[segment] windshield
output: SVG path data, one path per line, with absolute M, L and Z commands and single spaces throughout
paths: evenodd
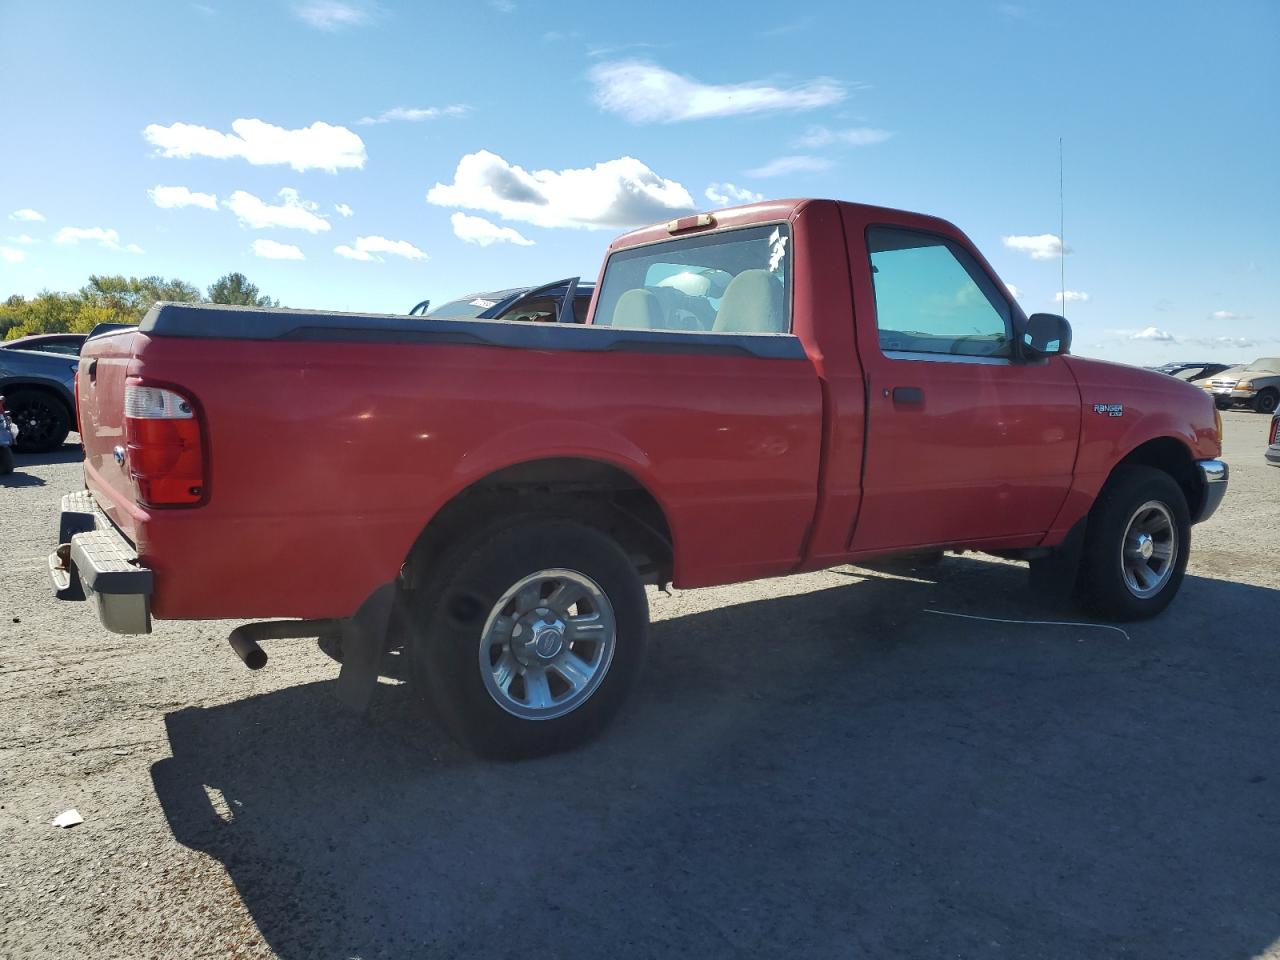
M 1270 372 L 1280 372 L 1280 358 L 1263 358 L 1254 361 L 1246 366 L 1245 370 L 1249 372 L 1267 371 Z
M 493 307 L 508 297 L 507 293 L 498 294 L 471 296 L 446 303 L 424 314 L 428 317 L 475 318 L 481 313 Z

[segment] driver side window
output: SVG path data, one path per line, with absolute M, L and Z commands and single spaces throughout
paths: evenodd
M 960 245 L 940 236 L 896 228 L 874 227 L 867 230 L 881 351 L 892 359 L 940 359 L 937 354 L 962 358 L 1010 358 L 1012 354 L 1012 319 L 1010 305 L 992 280 Z

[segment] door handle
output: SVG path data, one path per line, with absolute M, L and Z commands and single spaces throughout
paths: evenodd
M 96 358 L 89 361 L 87 365 L 86 373 L 91 381 L 96 381 L 96 376 L 97 360 Z
M 923 405 L 924 399 L 923 389 L 917 387 L 895 387 L 892 391 L 892 399 L 894 404 L 909 405 Z

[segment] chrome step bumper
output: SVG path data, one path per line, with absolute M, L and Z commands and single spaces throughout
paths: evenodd
M 151 632 L 150 601 L 153 585 L 152 571 L 140 563 L 135 549 L 101 511 L 87 490 L 63 496 L 59 526 L 59 546 L 49 557 L 49 568 L 56 598 L 66 600 L 93 599 L 101 622 L 111 632 L 122 634 L 145 634 Z

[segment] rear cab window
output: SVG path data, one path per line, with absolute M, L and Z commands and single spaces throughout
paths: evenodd
M 1012 307 L 991 278 L 961 245 L 939 235 L 893 227 L 869 227 L 867 233 L 881 350 L 888 359 L 1004 362 L 1013 356 Z
M 605 269 L 594 316 L 594 325 L 628 329 L 747 334 L 787 334 L 791 328 L 791 298 L 790 233 L 788 224 L 777 223 L 693 236 L 617 251 L 610 256 Z

